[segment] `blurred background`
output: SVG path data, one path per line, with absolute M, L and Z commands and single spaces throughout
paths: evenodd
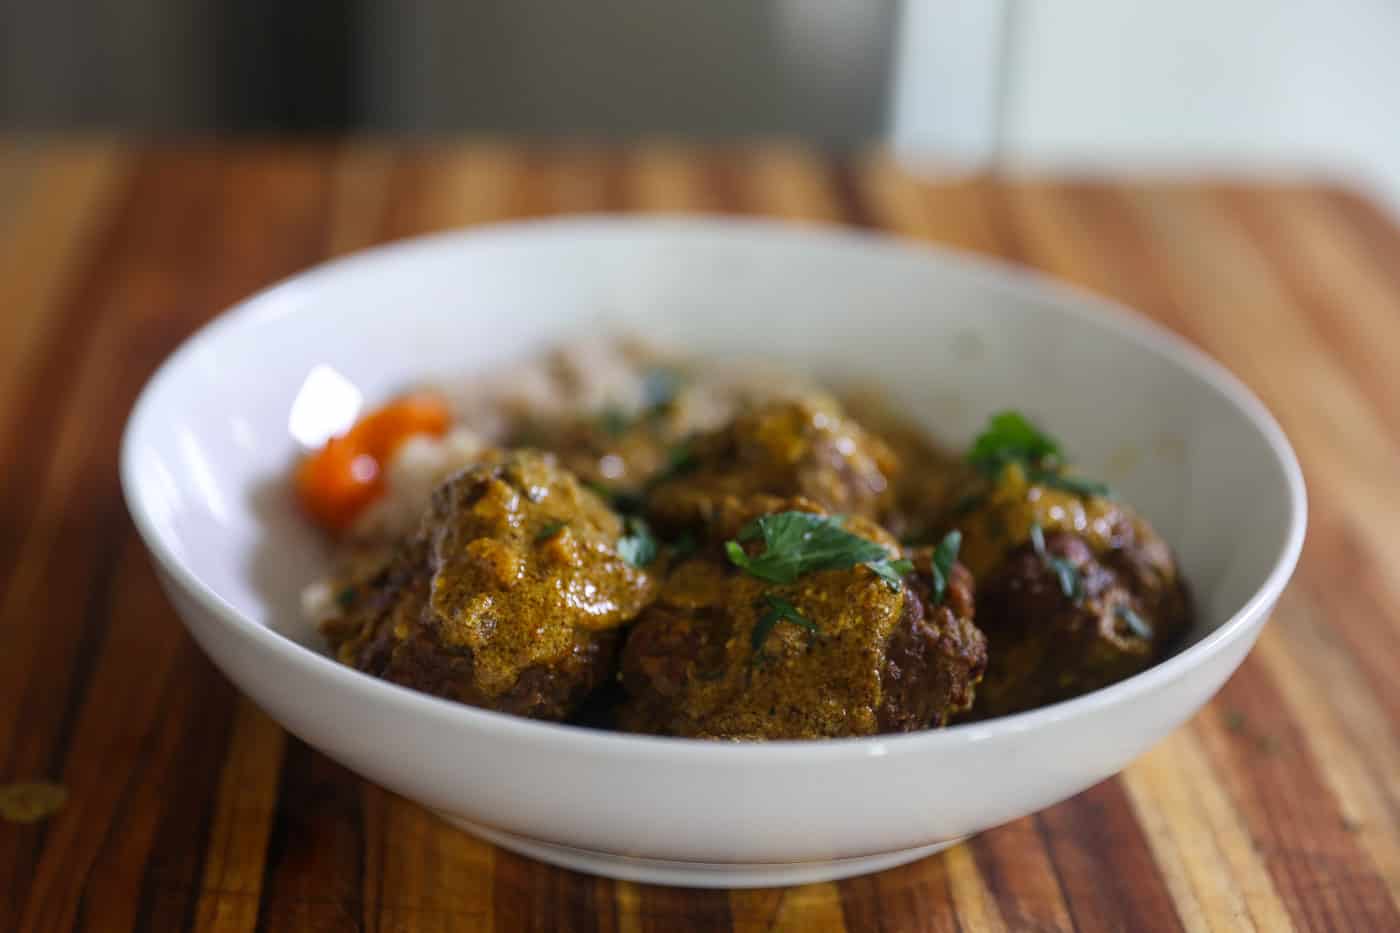
M 0 132 L 121 132 L 164 135 L 502 135 L 558 137 L 798 138 L 838 150 L 884 144 L 912 166 L 935 172 L 988 166 L 1028 171 L 1324 175 L 1362 186 L 1397 207 L 1400 197 L 1400 0 L 1247 0 L 1130 4 L 1106 0 L 862 0 L 709 0 L 705 2 L 506 0 L 55 0 L 0 0 Z

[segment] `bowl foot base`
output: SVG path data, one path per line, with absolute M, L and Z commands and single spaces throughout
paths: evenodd
M 925 846 L 866 856 L 816 861 L 769 863 L 719 863 L 634 857 L 595 851 L 532 839 L 485 826 L 439 811 L 444 820 L 502 848 L 540 861 L 581 872 L 634 882 L 701 888 L 746 888 L 783 886 L 831 881 L 892 868 L 933 854 L 957 843 L 960 839 L 945 840 Z

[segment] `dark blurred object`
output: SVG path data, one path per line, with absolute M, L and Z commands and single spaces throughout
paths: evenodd
M 341 130 L 359 122 L 355 96 L 360 4 L 353 0 L 239 0 L 233 3 L 216 0 L 42 0 L 0 0 L 0 130 L 121 130 L 167 132 Z
M 363 120 L 355 89 L 358 48 L 365 40 L 360 27 L 361 3 L 351 0 L 242 0 L 214 4 L 212 0 L 202 0 L 218 9 L 213 39 L 215 50 L 215 126 L 236 131 L 333 131 L 351 128 Z
M 708 0 L 702 3 L 595 0 L 586 4 L 536 0 L 298 0 L 98 0 L 0 0 L 0 129 L 109 129 L 166 132 L 325 132 L 386 130 L 413 133 L 468 131 L 536 135 L 620 136 L 646 133 L 696 137 L 790 135 L 838 145 L 876 136 L 883 130 L 897 0 L 848 5 L 814 0 Z

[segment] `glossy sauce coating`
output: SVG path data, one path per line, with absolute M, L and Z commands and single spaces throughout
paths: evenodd
M 621 724 L 625 729 L 683 736 L 737 739 L 794 739 L 860 735 L 927 727 L 966 707 L 986 657 L 981 636 L 966 618 L 925 613 L 924 604 L 907 582 L 894 587 L 863 566 L 812 572 L 789 584 L 775 584 L 746 575 L 714 553 L 683 562 L 671 574 L 658 599 L 633 628 L 623 655 L 622 680 L 633 698 L 622 709 Z M 760 621 L 773 609 L 768 597 L 778 597 L 818 628 L 815 632 L 786 620 L 775 623 L 763 635 Z M 849 531 L 898 552 L 897 542 L 872 522 L 853 516 L 845 521 Z M 905 705 L 918 708 L 911 716 L 891 701 L 890 672 L 922 684 Z M 821 511 L 808 502 L 804 510 Z M 901 629 L 914 634 L 900 639 Z
M 698 438 L 693 442 L 694 469 L 660 485 L 650 494 L 649 512 L 661 527 L 709 527 L 746 508 L 751 496 L 802 497 L 832 512 L 878 518 L 894 502 L 890 479 L 901 468 L 892 451 L 879 439 L 845 416 L 835 399 L 822 393 L 800 399 L 778 402 L 741 413 L 725 428 Z
M 550 455 L 521 450 L 459 473 L 437 490 L 417 536 L 358 591 L 348 617 L 325 628 L 343 660 L 387 678 L 480 705 L 495 706 L 536 672 L 551 672 L 562 681 L 557 692 L 577 701 L 572 684 L 582 679 L 596 686 L 605 672 L 587 669 L 593 660 L 607 668 L 617 628 L 637 615 L 651 599 L 655 584 L 647 570 L 630 565 L 617 551 L 624 524 L 599 498 L 557 467 Z

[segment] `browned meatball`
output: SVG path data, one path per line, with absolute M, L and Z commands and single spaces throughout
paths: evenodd
M 1158 661 L 1191 623 L 1190 599 L 1169 548 L 1145 520 L 1120 503 L 1100 496 L 1080 495 L 1028 481 L 1024 470 L 1013 464 L 993 483 L 977 490 L 978 507 L 950 521 L 964 533 L 962 556 L 979 580 L 978 623 L 987 636 L 990 663 L 972 714 L 979 718 L 1009 714 L 1070 698 L 1126 678 Z
M 655 586 L 649 574 L 621 557 L 618 544 L 624 533 L 622 521 L 547 455 L 523 451 L 464 471 L 438 488 L 416 536 L 403 544 L 389 564 L 354 590 L 345 615 L 323 626 L 342 661 L 392 681 L 474 705 L 548 719 L 564 719 L 610 673 L 620 626 L 634 618 L 651 598 Z
M 618 717 L 623 729 L 669 735 L 735 739 L 799 739 L 910 731 L 940 725 L 971 705 L 974 688 L 986 664 L 985 642 L 972 620 L 971 577 L 959 569 L 942 604 L 932 607 L 927 581 L 915 572 L 893 586 L 864 566 L 809 572 L 791 583 L 777 584 L 752 577 L 724 561 L 717 548 L 680 564 L 670 575 L 659 597 L 630 631 L 623 653 L 621 679 L 629 696 Z M 845 525 L 853 533 L 897 552 L 895 541 L 870 522 L 852 516 Z
M 890 478 L 900 467 L 889 447 L 844 415 L 838 404 L 828 396 L 815 394 L 800 400 L 775 402 L 739 415 L 726 428 L 697 438 L 692 445 L 693 468 L 655 487 L 649 502 L 650 513 L 659 525 L 669 529 L 713 527 L 726 521 L 726 516 L 742 512 L 752 496 L 802 497 L 830 511 L 878 519 L 892 503 Z

